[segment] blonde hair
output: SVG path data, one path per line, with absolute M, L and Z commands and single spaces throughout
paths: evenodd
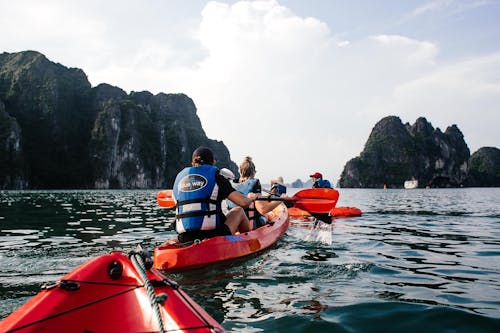
M 244 160 L 240 165 L 239 168 L 240 174 L 242 178 L 249 178 L 256 174 L 256 170 L 255 165 L 253 162 L 251 157 L 247 156 Z
M 275 184 L 276 183 L 283 185 L 284 185 L 284 180 L 282 176 L 278 176 L 276 179 L 272 179 L 271 181 L 271 185 Z

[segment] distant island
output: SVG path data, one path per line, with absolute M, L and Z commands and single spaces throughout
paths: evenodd
M 440 188 L 453 187 L 500 187 L 500 149 L 493 147 L 483 147 L 471 155 L 462 133 L 456 125 L 449 126 L 444 133 L 438 128 L 434 129 L 430 122 L 422 117 L 418 118 L 414 124 L 403 124 L 400 118 L 396 116 L 388 116 L 379 121 L 374 127 L 360 155 L 347 162 L 342 172 L 339 182 L 339 187 L 352 188 L 402 188 L 405 181 L 414 179 L 418 181 L 418 187 Z
M 201 145 L 208 146 L 216 153 L 217 166 L 229 168 L 238 175 L 238 169 L 224 143 L 207 137 L 200 122 L 194 102 L 187 95 L 161 93 L 154 95 L 147 91 L 126 93 L 120 88 L 107 84 L 91 87 L 86 75 L 81 69 L 67 67 L 50 61 L 42 54 L 35 51 L 0 54 L 0 189 L 128 189 L 167 188 L 171 186 L 178 171 L 190 163 L 192 150 Z M 421 187 L 500 186 L 500 150 L 494 147 L 483 147 L 471 156 L 462 134 L 456 125 L 449 126 L 444 133 L 435 128 L 424 118 L 418 118 L 414 125 L 404 124 L 395 115 L 379 120 L 373 129 L 362 153 L 348 162 L 343 169 L 338 185 L 342 187 L 363 188 L 402 188 L 405 180 L 416 179 Z M 296 187 L 310 186 L 310 182 L 298 179 L 289 185 Z

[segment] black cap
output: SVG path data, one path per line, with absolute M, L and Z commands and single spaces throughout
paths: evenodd
M 201 146 L 203 147 L 199 147 L 193 152 L 192 157 L 192 163 L 203 164 L 208 164 L 213 165 L 214 163 L 214 158 L 213 153 L 209 148 L 205 147 Z

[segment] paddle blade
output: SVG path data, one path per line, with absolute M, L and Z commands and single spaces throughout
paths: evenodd
M 328 214 L 332 208 L 334 208 L 338 200 L 339 196 L 339 192 L 333 189 L 317 188 L 310 189 L 306 189 L 299 191 L 293 196 L 294 202 L 294 206 L 300 209 L 305 210 L 311 213 L 323 213 Z
M 324 213 L 328 214 L 333 207 L 335 206 L 336 202 L 335 200 L 321 199 L 301 199 L 294 201 L 294 207 L 307 211 L 310 213 Z
M 173 193 L 171 189 L 167 190 L 163 190 L 158 192 L 157 195 L 157 202 L 161 207 L 170 208 L 174 208 L 176 204 L 174 199 L 173 198 Z
M 320 199 L 331 200 L 337 202 L 339 197 L 339 193 L 338 191 L 334 189 L 324 188 L 310 188 L 308 189 L 304 189 L 299 191 L 295 193 L 294 197 L 296 198 L 315 199 Z

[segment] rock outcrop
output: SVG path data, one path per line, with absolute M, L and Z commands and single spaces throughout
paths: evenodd
M 222 142 L 207 138 L 197 114 L 193 101 L 186 95 L 161 93 L 156 95 L 146 92 L 133 92 L 128 94 L 119 88 L 104 83 L 93 88 L 82 70 L 51 62 L 43 55 L 32 50 L 18 53 L 1 53 L 0 59 L 0 189 L 52 188 L 167 188 L 171 186 L 178 171 L 190 163 L 191 153 L 198 145 L 205 145 L 214 150 L 218 165 L 236 170 L 236 164 L 231 161 L 228 150 Z
M 413 125 L 403 124 L 397 116 L 390 116 L 384 118 L 376 124 L 371 133 L 363 151 L 359 156 L 349 161 L 344 168 L 339 181 L 340 187 L 367 188 L 381 188 L 385 186 L 392 188 L 402 188 L 405 180 L 418 179 L 420 187 L 428 186 L 433 187 L 458 187 L 463 185 L 467 177 L 470 152 L 464 140 L 464 136 L 456 125 L 449 126 L 443 134 L 439 128 L 435 129 L 425 118 L 421 117 Z
M 16 120 L 8 114 L 6 113 L 4 104 L 0 100 L 0 184 L 4 184 L 4 187 L 9 188 L 24 188 L 26 184 L 22 166 L 24 163 L 22 154 L 21 133 L 19 126 Z
M 493 147 L 482 147 L 471 156 L 469 162 L 469 168 L 468 177 L 466 181 L 466 186 L 481 187 L 500 187 L 500 149 Z

